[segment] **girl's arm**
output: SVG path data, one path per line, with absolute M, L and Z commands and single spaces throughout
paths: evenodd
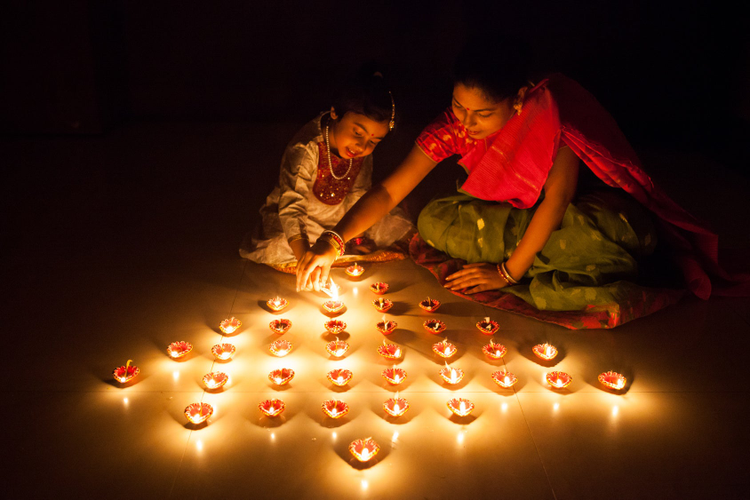
M 437 163 L 428 157 L 416 144 L 407 157 L 389 177 L 369 191 L 348 211 L 334 229 L 345 241 L 364 232 L 389 212 L 410 193 Z M 327 283 L 330 268 L 336 256 L 334 247 L 324 241 L 318 241 L 297 264 L 297 290 L 309 289 L 311 285 L 317 292 L 321 285 Z

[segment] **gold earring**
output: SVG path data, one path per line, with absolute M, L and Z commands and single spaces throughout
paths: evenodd
M 520 117 L 522 110 L 522 105 L 523 105 L 521 101 L 518 101 L 512 106 Z

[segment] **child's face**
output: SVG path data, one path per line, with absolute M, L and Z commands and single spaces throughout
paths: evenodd
M 342 159 L 348 159 L 367 156 L 372 153 L 376 146 L 388 134 L 388 123 L 371 120 L 365 115 L 352 112 L 348 112 L 331 126 L 330 145 Z M 331 114 L 332 118 L 337 119 L 337 115 L 332 108 Z

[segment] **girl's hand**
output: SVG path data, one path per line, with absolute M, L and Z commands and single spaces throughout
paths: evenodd
M 482 291 L 500 289 L 508 285 L 506 281 L 502 279 L 498 272 L 495 264 L 483 263 L 465 264 L 462 270 L 446 277 L 446 283 L 444 286 L 450 290 L 461 290 L 466 294 L 473 294 Z
M 297 267 L 297 291 L 305 290 L 306 291 L 312 290 L 319 291 L 327 283 L 331 266 L 335 260 L 336 256 L 336 251 L 331 245 L 324 241 L 320 241 L 315 243 L 302 257 L 298 262 Z

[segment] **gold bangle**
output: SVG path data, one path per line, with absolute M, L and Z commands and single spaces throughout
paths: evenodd
M 504 276 L 510 284 L 515 285 L 519 284 L 519 282 L 512 277 L 512 276 L 507 269 L 505 261 L 500 264 L 500 268 Z

